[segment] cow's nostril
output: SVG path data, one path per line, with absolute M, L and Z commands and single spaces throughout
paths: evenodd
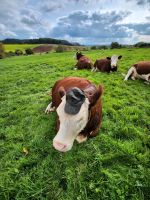
M 54 148 L 58 150 L 61 150 L 67 147 L 68 146 L 60 142 L 56 141 L 54 141 L 53 144 Z

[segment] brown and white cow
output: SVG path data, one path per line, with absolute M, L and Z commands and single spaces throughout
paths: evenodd
M 75 139 L 80 143 L 85 141 L 89 138 L 97 135 L 100 127 L 102 115 L 102 107 L 101 96 L 104 88 L 100 85 L 97 87 L 88 80 L 83 78 L 75 77 L 68 77 L 63 79 L 56 82 L 52 89 L 52 101 L 46 108 L 45 112 L 48 113 L 56 109 L 57 115 L 57 121 L 56 125 L 57 133 L 53 140 L 53 145 L 56 150 L 63 152 L 69 151 L 72 147 Z
M 126 75 L 124 80 L 127 81 L 130 76 L 132 80 L 136 80 L 134 79 L 139 78 L 146 80 L 148 82 L 150 82 L 150 61 L 143 61 L 139 62 L 133 65 L 128 71 L 127 75 Z
M 84 56 L 81 52 L 77 52 L 76 55 L 77 62 L 75 66 L 76 66 L 75 69 L 92 69 L 93 67 L 93 63 L 88 57 Z
M 92 71 L 97 71 L 106 72 L 110 73 L 111 72 L 117 71 L 117 64 L 118 60 L 122 58 L 122 56 L 113 55 L 112 57 L 108 57 L 104 59 L 97 59 L 94 64 L 94 69 L 93 67 Z

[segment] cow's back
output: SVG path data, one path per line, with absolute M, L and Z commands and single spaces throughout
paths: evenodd
M 96 63 L 96 65 L 97 69 L 103 72 L 110 72 L 111 68 L 110 60 L 106 59 L 98 59 L 100 60 L 96 60 L 97 65 Z
M 82 90 L 83 90 L 89 86 L 91 84 L 90 81 L 87 80 L 83 78 L 75 77 L 67 77 L 62 80 L 58 80 L 55 84 L 52 89 L 52 100 L 53 106 L 55 106 L 57 108 L 61 102 L 61 97 L 59 93 L 59 91 L 61 88 L 62 87 L 65 91 L 65 93 L 69 89 L 73 87 L 77 87 L 81 89 Z
M 93 64 L 92 65 L 92 61 L 88 58 L 86 56 L 82 56 L 78 61 L 76 65 L 78 68 L 79 69 L 91 69 Z
M 138 63 L 133 65 L 136 69 L 137 73 L 141 75 L 144 74 L 145 74 L 145 75 L 150 73 L 150 61 L 142 61 Z

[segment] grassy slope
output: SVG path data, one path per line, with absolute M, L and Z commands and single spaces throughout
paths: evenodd
M 31 49 L 37 46 L 39 46 L 39 44 L 5 44 L 4 47 L 5 45 L 5 50 L 6 52 L 13 51 L 13 52 L 17 49 L 24 51 L 26 48 L 31 48 Z
M 23 51 L 24 53 L 26 48 L 31 48 L 31 49 L 37 46 L 43 45 L 45 44 L 5 44 L 4 47 L 5 47 L 5 51 L 7 52 L 11 51 L 16 52 L 14 51 L 18 49 Z M 82 49 L 81 50 L 87 47 L 79 46 L 73 46 L 61 45 L 64 47 L 69 50 L 80 49 L 78 50 Z M 58 45 L 56 44 L 49 44 L 53 47 L 54 51 Z
M 45 55 L 37 55 L 25 57 L 16 57 L 5 59 L 0 61 L 1 80 L 1 116 L 0 120 L 1 128 L 1 178 L 0 182 L 1 188 L 1 200 L 6 199 L 15 199 L 19 200 L 36 199 L 82 200 L 91 199 L 105 199 L 112 200 L 123 199 L 141 200 L 148 199 L 148 195 L 150 190 L 150 148 L 150 137 L 149 133 L 150 125 L 150 103 L 149 99 L 150 95 L 150 87 L 145 84 L 141 80 L 124 82 L 121 73 L 125 73 L 131 64 L 140 60 L 148 60 L 148 49 L 126 50 L 90 51 L 85 53 L 94 60 L 99 57 L 108 56 L 115 53 L 122 54 L 123 58 L 120 62 L 120 67 L 118 72 L 113 74 L 95 73 L 86 70 L 80 71 L 76 71 L 72 70 L 75 61 L 72 58 L 73 53 L 63 53 L 61 54 L 53 53 Z M 106 89 L 103 98 L 103 120 L 99 135 L 85 143 L 81 144 L 75 143 L 72 150 L 64 154 L 60 153 L 53 149 L 52 144 L 52 140 L 55 134 L 55 124 L 56 114 L 45 115 L 44 111 L 49 101 L 49 92 L 55 81 L 69 75 L 86 77 L 96 84 L 102 83 Z M 25 156 L 22 151 L 24 146 L 29 150 L 29 154 Z

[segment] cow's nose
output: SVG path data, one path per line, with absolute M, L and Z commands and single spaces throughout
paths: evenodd
M 62 143 L 57 141 L 53 141 L 53 146 L 56 150 L 64 152 L 67 146 L 68 145 L 66 145 Z

